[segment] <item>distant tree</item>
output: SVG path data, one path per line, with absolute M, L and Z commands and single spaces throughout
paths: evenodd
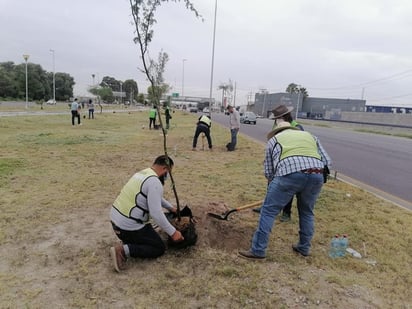
M 126 94 L 126 100 L 132 101 L 131 102 L 132 104 L 133 100 L 136 100 L 139 93 L 138 92 L 138 87 L 137 82 L 131 79 L 129 79 L 125 81 L 123 85 L 123 90 Z
M 21 99 L 25 97 L 26 76 L 25 69 L 26 64 L 24 63 L 16 65 L 12 62 L 6 62 L 4 63 L 0 63 L 0 97 L 6 97 L 18 99 Z M 53 85 L 52 80 L 52 73 L 45 71 L 40 65 L 32 63 L 27 63 L 28 95 L 29 99 L 39 101 L 52 98 Z M 56 73 L 56 100 L 66 100 L 73 96 L 74 79 L 68 73 Z
M 50 92 L 50 88 L 47 80 L 47 76 L 45 72 L 40 65 L 32 63 L 27 63 L 28 95 L 29 100 L 40 100 L 46 98 Z M 18 89 L 18 97 L 22 98 L 25 97 L 25 89 L 26 77 L 25 68 L 26 64 L 20 64 L 15 67 L 16 74 L 15 76 Z
M 137 97 L 137 102 L 143 104 L 147 105 L 145 103 L 145 97 L 143 93 L 139 93 Z
M 103 100 L 103 101 L 112 103 L 114 100 L 113 92 L 111 88 L 107 86 L 104 87 L 96 86 L 91 88 L 87 91 L 100 98 L 99 99 Z
M 115 78 L 108 76 L 104 76 L 100 84 L 101 87 L 108 87 L 113 91 L 120 91 L 120 85 L 121 81 L 115 79 Z
M 57 101 L 67 101 L 71 98 L 73 97 L 73 88 L 75 84 L 74 79 L 74 78 L 67 73 L 57 72 L 55 74 L 56 98 Z
M 157 104 L 159 101 L 157 95 L 160 95 L 160 97 L 165 94 L 169 91 L 170 87 L 169 85 L 164 83 L 164 84 L 154 87 L 157 89 L 153 90 L 154 88 L 151 86 L 148 87 L 147 92 L 147 97 L 150 102 L 154 104 Z
M 14 71 L 8 71 L 6 67 L 2 66 L 2 64 L 0 64 L 0 97 L 7 98 L 11 98 L 16 97 L 16 86 L 13 79 L 14 75 Z
M 305 98 L 309 96 L 307 89 L 294 83 L 290 83 L 286 89 L 286 92 L 289 93 L 299 93 L 303 94 L 303 98 L 304 96 Z

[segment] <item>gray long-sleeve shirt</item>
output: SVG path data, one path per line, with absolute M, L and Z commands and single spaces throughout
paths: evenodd
M 143 221 L 147 221 L 150 213 L 150 216 L 158 226 L 170 236 L 174 234 L 176 230 L 167 219 L 162 209 L 163 208 L 170 210 L 173 206 L 168 201 L 163 198 L 163 186 L 157 177 L 149 177 L 144 183 L 141 190 L 147 197 L 146 199 L 142 194 L 138 194 L 137 201 L 138 205 L 144 209 L 148 210 L 149 214 L 144 212 L 138 208 L 132 208 L 131 217 L 142 219 Z M 123 230 L 138 230 L 144 227 L 144 223 L 140 223 L 133 219 L 124 216 L 112 206 L 110 214 L 111 221 L 118 227 Z
M 230 121 L 229 119 L 230 125 L 230 129 L 239 129 L 240 127 L 240 116 L 239 112 L 235 109 L 233 109 L 233 112 L 229 114 L 230 118 Z

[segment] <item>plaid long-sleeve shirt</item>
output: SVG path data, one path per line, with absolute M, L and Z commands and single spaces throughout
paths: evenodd
M 265 153 L 264 168 L 264 172 L 265 176 L 268 180 L 272 180 L 275 177 L 279 176 L 283 176 L 303 170 L 311 168 L 322 168 L 326 165 L 330 166 L 332 162 L 328 154 L 322 146 L 317 137 L 312 135 L 316 142 L 318 152 L 321 156 L 321 160 L 312 157 L 302 156 L 293 156 L 280 160 L 282 150 L 281 146 L 276 139 L 276 136 L 272 137 L 267 143 Z

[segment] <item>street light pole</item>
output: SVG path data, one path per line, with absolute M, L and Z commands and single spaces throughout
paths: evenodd
M 298 89 L 298 96 L 297 100 L 296 113 L 295 118 L 297 121 L 298 115 L 299 105 L 301 90 L 302 85 L 301 87 L 301 85 L 297 85 Z
M 28 77 L 27 66 L 27 62 L 29 58 L 29 55 L 28 54 L 24 54 L 23 57 L 25 61 L 25 77 L 26 93 L 26 109 L 28 109 Z
M 265 117 L 266 100 L 267 89 L 262 89 L 264 88 L 260 89 L 261 91 L 264 95 L 262 107 L 262 115 L 265 119 L 267 116 L 267 112 Z
M 122 93 L 123 95 L 122 88 L 122 83 L 120 80 L 120 97 L 121 101 L 120 101 L 122 105 L 123 101 L 123 97 Z
M 182 98 L 184 95 L 184 71 L 185 61 L 187 61 L 187 59 L 182 59 Z
M 211 104 L 212 102 L 212 94 L 213 80 L 214 62 L 215 43 L 216 25 L 217 7 L 217 0 L 215 0 L 215 4 L 214 21 L 213 39 L 212 50 L 211 71 L 210 87 L 209 98 L 209 116 L 211 116 L 211 112 L 212 108 Z
M 51 54 L 52 52 L 53 68 L 53 103 L 56 104 L 56 100 L 55 91 L 56 90 L 55 83 L 55 50 L 51 49 L 50 50 Z

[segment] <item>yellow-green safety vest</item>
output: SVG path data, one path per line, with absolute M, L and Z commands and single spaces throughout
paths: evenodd
M 148 178 L 153 177 L 158 177 L 156 173 L 150 168 L 148 168 L 133 175 L 122 189 L 119 195 L 116 199 L 113 205 L 121 214 L 128 218 L 134 219 L 140 223 L 142 223 L 149 220 L 148 210 L 143 208 L 137 204 L 137 195 L 141 194 L 146 197 L 141 191 L 142 185 Z M 142 218 L 137 218 L 131 217 L 131 213 L 134 208 L 138 208 L 144 212 Z
M 201 122 L 209 126 L 210 128 L 211 124 L 211 119 L 208 117 L 204 115 L 200 118 L 199 122 Z
M 276 140 L 281 146 L 282 152 L 281 150 L 280 161 L 288 157 L 297 156 L 312 157 L 321 160 L 321 156 L 318 152 L 318 148 L 315 140 L 313 136 L 309 132 L 293 130 L 288 129 L 276 134 Z

